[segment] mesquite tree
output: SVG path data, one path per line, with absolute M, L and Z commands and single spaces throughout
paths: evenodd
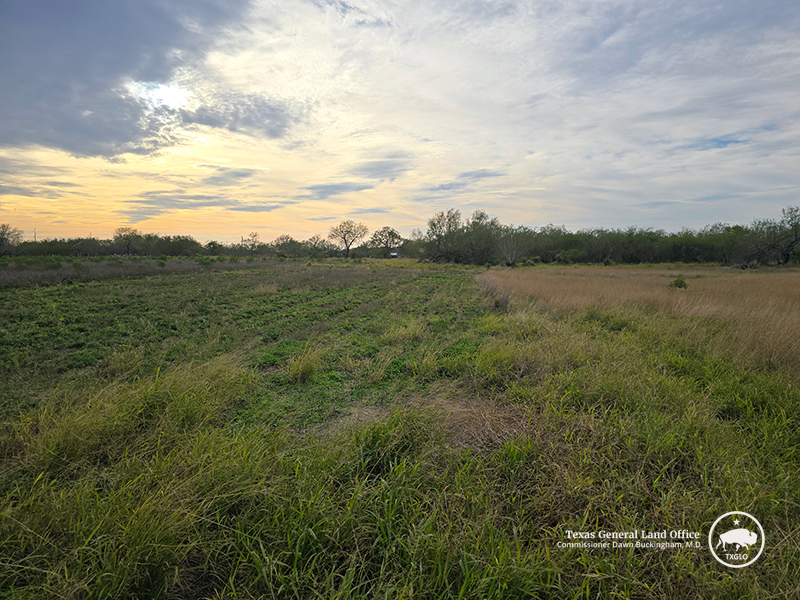
M 344 249 L 344 257 L 348 259 L 350 249 L 353 243 L 365 237 L 368 233 L 368 228 L 362 223 L 357 223 L 351 220 L 345 220 L 338 225 L 331 228 L 329 235 L 329 239 L 338 246 Z

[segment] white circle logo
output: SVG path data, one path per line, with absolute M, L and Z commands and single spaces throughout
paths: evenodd
M 733 511 L 720 516 L 711 527 L 709 534 L 709 547 L 716 560 L 727 567 L 736 568 L 742 568 L 754 563 L 758 559 L 765 547 L 765 537 L 763 528 L 757 519 L 748 513 L 737 511 Z M 758 548 L 757 554 L 752 553 Z

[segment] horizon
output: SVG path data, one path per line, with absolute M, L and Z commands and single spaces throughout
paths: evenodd
M 588 231 L 599 230 L 609 231 L 613 230 L 620 231 L 628 229 L 660 231 L 667 235 L 677 235 L 686 230 L 696 233 L 700 233 L 704 227 L 719 224 L 734 227 L 739 226 L 748 227 L 750 223 L 737 223 L 715 222 L 696 228 L 683 227 L 678 230 L 667 230 L 662 228 L 648 227 L 641 227 L 634 225 L 616 228 L 590 227 L 579 229 L 571 229 L 562 224 L 552 223 L 530 226 L 524 226 L 534 231 L 547 227 L 565 227 L 568 234 L 576 234 Z M 149 235 L 164 236 L 180 236 L 189 237 L 204 245 L 213 242 L 230 245 L 234 245 L 244 241 L 248 236 L 243 234 L 237 239 L 226 240 L 218 236 L 205 239 L 199 239 L 192 235 L 180 232 L 166 233 L 155 231 L 148 231 L 135 227 L 131 227 L 138 235 L 145 236 Z M 29 235 L 23 231 L 22 241 L 27 242 L 37 241 L 41 242 L 59 240 L 82 239 L 113 240 L 115 231 L 106 237 L 101 237 L 90 234 L 86 236 L 49 236 L 43 237 L 33 233 Z M 313 237 L 318 236 L 325 240 L 329 239 L 329 230 L 304 237 L 295 237 L 290 235 L 295 241 L 304 242 Z M 252 231 L 247 234 L 257 233 L 261 244 L 273 244 L 279 237 L 290 234 L 280 233 L 273 238 L 261 238 L 259 231 Z M 367 245 L 369 236 L 382 227 L 370 228 L 367 236 L 358 245 Z M 413 227 L 412 230 L 416 229 L 425 235 L 428 225 L 428 219 L 426 219 L 422 227 Z M 770 219 L 778 221 L 776 216 L 763 216 L 756 219 Z M 407 241 L 413 237 L 401 234 L 403 239 Z M 463 224 L 464 219 L 472 216 L 461 214 Z M 513 225 L 500 222 L 500 225 Z M 488 215 L 491 219 L 493 215 Z
M 698 229 L 717 222 L 747 224 L 758 218 L 778 218 L 783 207 L 798 204 L 800 128 L 800 42 L 800 5 L 745 0 L 714 7 L 678 1 L 649 6 L 620 1 L 600 5 L 584 0 L 538 5 L 474 0 L 420 6 L 409 2 L 278 1 L 109 3 L 91 0 L 78 7 L 55 3 L 45 11 L 29 3 L 0 6 L 0 75 L 4 84 L 0 93 L 0 219 L 23 231 L 26 238 L 110 238 L 117 227 L 231 243 L 255 230 L 265 242 L 285 234 L 304 241 L 347 219 L 364 222 L 372 232 L 388 224 L 407 238 L 437 212 L 456 207 L 467 218 L 478 208 L 505 224 L 539 227 L 551 223 L 576 231 L 589 228 Z

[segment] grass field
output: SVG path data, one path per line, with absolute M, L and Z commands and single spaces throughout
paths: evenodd
M 483 281 L 511 293 L 536 299 L 541 308 L 559 311 L 585 310 L 600 307 L 619 309 L 650 309 L 674 315 L 715 319 L 728 325 L 728 337 L 716 339 L 709 349 L 720 349 L 720 357 L 738 359 L 755 368 L 781 367 L 786 373 L 800 375 L 800 269 L 744 270 L 713 267 L 682 266 L 669 268 L 654 265 L 646 268 L 626 267 L 619 268 L 565 267 L 510 270 L 497 268 L 483 277 Z M 670 288 L 669 283 L 681 275 L 688 286 L 685 291 Z
M 742 353 L 740 340 L 758 338 L 752 319 L 765 305 L 762 289 L 790 289 L 795 273 L 760 273 L 757 286 L 747 287 L 748 275 L 720 269 L 665 271 L 587 269 L 481 269 L 394 261 L 313 263 L 288 261 L 229 271 L 208 270 L 11 289 L 0 293 L 0 596 L 82 598 L 780 598 L 800 595 L 798 416 L 800 397 L 790 337 L 767 338 Z M 741 569 L 726 568 L 711 557 L 706 537 L 718 516 L 735 509 L 757 516 L 766 533 L 766 549 L 755 564 Z M 685 530 L 702 534 L 698 549 L 560 549 L 571 531 Z M 784 328 L 798 327 L 797 296 L 775 294 Z M 690 288 L 669 290 L 666 285 L 682 272 Z M 734 301 L 733 295 L 750 297 L 751 314 Z

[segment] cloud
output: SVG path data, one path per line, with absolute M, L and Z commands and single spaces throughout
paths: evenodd
M 194 110 L 181 110 L 180 115 L 181 122 L 187 124 L 198 124 L 227 130 L 233 132 L 241 132 L 256 135 L 263 135 L 270 138 L 279 138 L 285 135 L 290 126 L 300 118 L 298 110 L 289 108 L 285 103 L 268 100 L 262 97 L 250 94 L 227 94 L 225 95 L 214 95 L 208 99 L 208 104 L 202 105 Z
M 0 174 L 8 176 L 14 176 L 22 173 L 39 178 L 53 177 L 61 175 L 69 171 L 66 168 L 43 164 L 31 159 L 12 158 L 0 155 Z
M 503 176 L 505 174 L 499 171 L 486 169 L 480 169 L 461 173 L 454 182 L 453 181 L 426 188 L 425 190 L 431 192 L 460 192 L 471 188 L 475 183 L 485 179 L 489 179 Z
M 391 21 L 377 16 L 368 11 L 349 3 L 339 0 L 312 0 L 312 3 L 316 6 L 323 9 L 331 9 L 337 13 L 346 22 L 356 27 L 392 27 Z
M 468 187 L 471 183 L 464 181 L 454 181 L 447 183 L 438 185 L 426 188 L 425 187 L 426 191 L 434 192 L 449 191 L 457 191 L 462 190 Z
M 411 170 L 411 166 L 405 160 L 389 159 L 387 160 L 375 160 L 365 162 L 350 170 L 350 174 L 359 177 L 367 179 L 386 180 L 393 181 L 399 176 Z
M 143 205 L 151 205 L 166 209 L 179 208 L 200 208 L 224 206 L 230 206 L 236 204 L 236 201 L 227 197 L 207 194 L 192 194 L 184 193 L 183 190 L 172 190 L 168 191 L 152 191 L 144 192 L 131 202 Z
M 282 208 L 288 205 L 294 204 L 294 202 L 283 202 L 279 203 L 266 205 L 248 205 L 234 206 L 229 208 L 229 210 L 239 211 L 246 212 L 269 212 L 277 209 Z
M 312 217 L 307 219 L 307 220 L 312 221 L 326 221 L 338 219 L 340 217 L 334 216 L 325 216 L 323 217 Z
M 679 149 L 694 149 L 703 151 L 706 150 L 725 148 L 732 145 L 747 144 L 749 140 L 742 140 L 726 138 L 710 138 L 706 139 L 700 139 L 688 145 L 679 147 Z
M 254 169 L 242 168 L 236 169 L 224 167 L 216 167 L 217 174 L 202 179 L 202 184 L 214 186 L 226 186 L 238 184 L 243 180 L 251 177 L 259 171 Z
M 187 193 L 184 189 L 175 189 L 171 190 L 157 190 L 144 192 L 126 202 L 131 208 L 121 211 L 132 222 L 138 222 L 158 215 L 181 210 L 194 210 L 206 208 L 219 208 L 241 212 L 268 212 L 297 203 L 292 200 L 285 200 L 263 204 L 247 204 L 238 199 L 224 195 Z
M 14 147 L 36 145 L 58 148 L 76 155 L 112 157 L 124 152 L 147 153 L 177 141 L 177 112 L 164 107 L 154 109 L 126 87 L 127 82 L 168 83 L 178 71 L 200 64 L 216 36 L 239 21 L 248 3 L 244 0 L 195 2 L 191 0 L 119 2 L 84 0 L 77 4 L 45 0 L 37 3 L 17 2 L 0 4 L 0 78 L 3 84 L 0 88 L 0 146 Z
M 689 199 L 692 202 L 714 202 L 724 200 L 730 200 L 741 197 L 741 194 L 733 193 L 721 193 L 704 196 L 697 197 Z
M 380 214 L 391 213 L 391 210 L 387 208 L 363 208 L 359 209 L 356 209 L 347 213 L 347 214 L 351 215 L 374 214 Z
M 80 184 L 70 182 L 56 181 L 48 181 L 44 183 L 49 186 L 58 187 L 80 187 Z
M 37 195 L 35 191 L 29 188 L 16 186 L 8 186 L 0 184 L 0 195 L 8 195 L 31 196 L 35 196 Z
M 459 174 L 459 179 L 476 180 L 499 177 L 504 175 L 504 173 L 498 171 L 486 169 L 480 169 L 478 170 L 470 171 Z
M 127 216 L 130 222 L 138 222 L 162 214 L 179 210 L 194 210 L 202 208 L 225 207 L 237 206 L 238 201 L 229 197 L 205 194 L 189 194 L 180 189 L 175 190 L 161 190 L 144 192 L 126 202 L 131 208 L 119 212 Z
M 343 182 L 341 183 L 315 185 L 302 188 L 309 191 L 310 194 L 299 196 L 296 198 L 322 200 L 339 195 L 372 189 L 375 185 L 353 182 Z
M 63 197 L 64 194 L 49 188 L 37 186 L 30 187 L 26 186 L 8 186 L 0 183 L 0 195 L 14 195 L 35 198 L 55 199 Z
M 649 202 L 641 203 L 634 205 L 642 208 L 649 208 L 654 209 L 661 208 L 678 204 L 677 202 L 669 201 L 651 201 Z

